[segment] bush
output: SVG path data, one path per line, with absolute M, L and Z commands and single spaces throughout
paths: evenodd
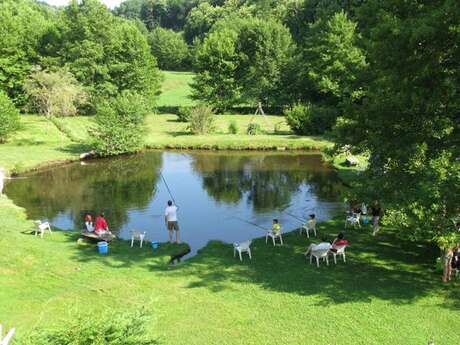
M 87 99 L 87 95 L 83 88 L 71 73 L 65 70 L 53 72 L 35 70 L 31 75 L 25 84 L 25 89 L 32 102 L 32 107 L 42 114 L 49 116 L 67 116 L 76 115 L 78 111 L 78 107 L 84 104 Z
M 228 132 L 231 134 L 237 134 L 239 130 L 238 126 L 236 122 L 237 121 L 234 121 L 230 122 L 230 123 L 228 127 Z
M 254 123 L 250 123 L 247 128 L 247 134 L 250 135 L 257 135 L 262 133 L 262 129 L 260 125 L 261 124 Z
M 311 104 L 298 104 L 285 112 L 287 122 L 290 127 L 296 134 L 303 135 L 315 135 L 322 134 L 326 131 L 330 130 L 334 125 L 337 118 L 337 113 L 332 107 L 319 106 Z
M 61 328 L 46 331 L 38 331 L 23 338 L 19 339 L 19 343 L 26 345 L 60 345 L 64 344 L 81 345 L 154 345 L 159 343 L 149 335 L 146 325 L 149 321 L 148 315 L 143 311 L 133 313 L 128 313 L 117 316 L 107 314 L 96 318 L 88 316 L 80 317 Z
M 148 109 L 144 97 L 138 94 L 127 91 L 125 91 L 114 99 L 102 103 L 97 107 L 96 122 L 97 125 L 92 134 L 95 138 L 94 145 L 96 152 L 101 156 L 108 156 L 139 151 L 143 145 L 144 119 Z
M 200 105 L 191 109 L 190 118 L 190 123 L 188 129 L 194 134 L 207 134 L 212 132 L 215 128 L 215 114 L 213 108 L 209 106 L 204 105 Z
M 20 120 L 19 112 L 15 107 L 13 103 L 9 98 L 6 93 L 0 90 L 0 143 L 5 142 L 8 136 L 19 128 Z
M 189 122 L 191 114 L 191 108 L 189 107 L 179 107 L 178 111 L 177 118 L 179 122 Z

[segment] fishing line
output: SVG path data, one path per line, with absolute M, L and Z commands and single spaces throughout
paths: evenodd
M 160 175 L 164 183 L 171 198 L 175 205 L 177 206 L 177 204 L 175 200 L 167 183 L 166 180 L 163 175 L 161 171 L 160 170 Z
M 265 231 L 267 231 L 267 228 L 265 228 L 255 223 L 251 222 L 239 217 L 235 216 L 232 217 L 238 220 L 246 223 L 250 225 L 252 225 L 261 229 Z

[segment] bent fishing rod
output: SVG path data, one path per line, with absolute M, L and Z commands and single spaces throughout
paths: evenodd
M 233 216 L 232 218 L 234 218 L 242 222 L 244 222 L 248 224 L 256 227 L 261 229 L 265 231 L 269 230 L 268 229 L 257 224 L 246 220 L 237 216 Z
M 173 196 L 168 184 L 167 183 L 165 178 L 164 177 L 164 176 L 160 170 L 160 175 L 163 181 L 170 196 L 175 205 L 177 206 L 177 204 Z

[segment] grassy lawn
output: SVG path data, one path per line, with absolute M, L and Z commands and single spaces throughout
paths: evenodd
M 57 129 L 55 125 L 41 116 L 31 115 L 25 115 L 21 117 L 21 124 L 22 128 L 4 144 L 0 144 L 0 165 L 11 171 L 21 172 L 42 165 L 46 165 L 52 162 L 62 161 L 74 159 L 85 149 L 84 145 L 73 142 L 65 135 Z
M 194 101 L 188 97 L 191 93 L 190 83 L 192 82 L 193 76 L 194 74 L 190 72 L 185 72 L 163 71 L 164 79 L 162 86 L 162 92 L 157 102 L 158 107 L 173 106 L 189 106 L 194 104 Z
M 154 316 L 154 321 L 149 329 L 163 344 L 394 344 L 426 344 L 431 337 L 439 344 L 455 343 L 458 339 L 459 300 L 457 296 L 460 280 L 442 287 L 439 274 L 432 269 L 436 251 L 419 244 L 397 240 L 389 229 L 384 229 L 377 240 L 369 235 L 371 229 L 349 230 L 346 235 L 351 242 L 346 263 L 323 265 L 318 269 L 304 260 L 302 253 L 310 241 L 295 232 L 285 235 L 285 247 L 273 247 L 260 238 L 253 243 L 253 261 L 246 259 L 242 263 L 233 258 L 231 245 L 213 241 L 193 258 L 175 267 L 166 267 L 167 253 L 174 251 L 174 245 L 163 245 L 156 254 L 148 247 L 131 249 L 126 242 L 113 243 L 107 257 L 99 257 L 93 244 L 77 244 L 78 234 L 57 231 L 41 240 L 25 233 L 33 227 L 23 211 L 3 196 L 0 200 L 0 218 L 2 222 L 1 247 L 7 249 L 0 258 L 0 274 L 2 286 L 0 290 L 0 319 L 7 327 L 16 326 L 20 335 L 36 327 L 49 328 L 81 315 L 92 317 L 110 309 L 111 314 L 143 307 Z M 331 237 L 343 228 L 343 221 L 331 221 L 320 225 L 320 233 Z

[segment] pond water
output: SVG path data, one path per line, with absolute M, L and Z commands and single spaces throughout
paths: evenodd
M 314 212 L 319 221 L 330 218 L 344 209 L 338 197 L 342 186 L 334 171 L 323 163 L 320 156 L 302 153 L 170 152 L 147 152 L 138 155 L 70 164 L 26 175 L 24 179 L 11 180 L 5 187 L 5 192 L 16 204 L 25 207 L 31 219 L 48 219 L 54 226 L 64 229 L 83 229 L 83 215 L 87 212 L 96 213 L 104 211 L 110 227 L 122 238 L 128 239 L 130 230 L 135 229 L 147 232 L 149 240 L 166 241 L 168 237 L 164 222 L 164 209 L 170 196 L 160 173 L 162 173 L 179 207 L 178 213 L 182 240 L 190 244 L 193 254 L 212 239 L 233 242 L 263 236 L 264 231 L 247 222 L 269 228 L 273 218 L 278 218 L 285 230 L 295 229 L 300 222 L 290 215 L 302 218 Z

